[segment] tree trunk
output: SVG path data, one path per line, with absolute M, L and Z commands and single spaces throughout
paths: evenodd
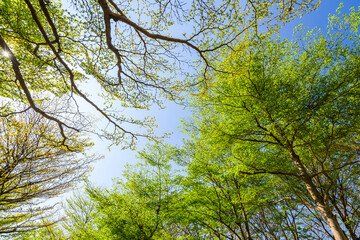
M 290 149 L 290 153 L 292 160 L 298 169 L 301 175 L 301 179 L 304 183 L 307 189 L 310 194 L 316 205 L 318 210 L 326 221 L 335 239 L 336 240 L 348 240 L 348 239 L 341 228 L 340 225 L 336 219 L 336 217 L 333 213 L 329 206 L 329 203 L 325 202 L 324 196 L 318 191 L 316 186 L 314 183 L 312 178 L 307 171 L 305 167 L 301 161 L 299 156 L 295 152 L 291 147 Z
M 333 235 L 336 240 L 348 240 L 347 236 L 345 235 L 338 222 L 335 215 L 334 215 L 330 209 L 326 209 L 323 207 L 318 207 L 323 217 L 326 221 Z

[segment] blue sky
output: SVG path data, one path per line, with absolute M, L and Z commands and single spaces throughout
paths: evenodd
M 89 180 L 94 184 L 98 186 L 103 186 L 107 187 L 111 186 L 112 178 L 121 177 L 125 164 L 130 163 L 134 163 L 137 161 L 135 157 L 137 151 L 125 150 L 121 150 L 119 147 L 113 146 L 110 152 L 108 148 L 110 142 L 96 138 L 95 139 L 95 146 L 93 152 L 103 155 L 104 158 L 95 163 L 93 172 L 90 175 Z M 149 115 L 155 116 L 158 124 L 160 132 L 173 132 L 172 136 L 166 141 L 173 144 L 181 144 L 182 138 L 186 136 L 180 132 L 180 120 L 185 117 L 189 117 L 190 113 L 181 106 L 169 102 L 166 104 L 167 108 L 160 110 L 158 108 L 154 108 L 149 111 Z M 341 1 L 333 0 L 328 0 L 322 2 L 317 10 L 291 22 L 281 29 L 280 36 L 290 38 L 292 34 L 294 27 L 301 23 L 310 28 L 318 27 L 325 30 L 329 14 L 335 14 L 338 7 Z M 344 13 L 349 11 L 352 6 L 358 7 L 360 3 L 358 0 L 349 0 L 343 1 L 344 7 L 341 11 Z M 140 149 L 147 143 L 147 139 L 140 139 L 138 149 Z M 127 112 L 127 114 L 142 115 L 134 110 Z

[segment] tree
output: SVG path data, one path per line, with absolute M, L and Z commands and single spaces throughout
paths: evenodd
M 254 175 L 269 175 L 278 178 L 288 189 L 287 196 L 295 202 L 306 206 L 321 215 L 335 239 L 347 239 L 347 235 L 356 240 L 354 228 L 350 227 L 352 216 L 356 219 L 358 206 L 347 206 L 358 202 L 342 204 L 340 199 L 353 199 L 352 191 L 357 189 L 358 175 L 350 177 L 354 183 L 348 190 L 344 189 L 347 174 L 354 174 L 359 166 L 359 128 L 360 94 L 359 82 L 360 70 L 359 66 L 360 47 L 358 43 L 359 11 L 353 8 L 348 15 L 331 16 L 326 35 L 317 29 L 307 32 L 300 26 L 296 31 L 297 39 L 292 41 L 282 40 L 265 37 L 241 42 L 238 50 L 233 54 L 226 52 L 224 61 L 218 63 L 227 72 L 216 74 L 202 98 L 194 99 L 194 106 L 198 107 L 194 114 L 198 118 L 189 124 L 195 144 L 202 146 L 210 145 L 217 154 L 228 154 L 237 164 L 235 171 L 239 174 Z
M 90 0 L 66 1 L 64 7 L 58 0 L 3 0 L 0 6 L 0 45 L 3 51 L 3 55 L 0 60 L 0 74 L 1 96 L 22 102 L 47 119 L 55 122 L 65 144 L 67 143 L 66 129 L 80 131 L 71 120 L 64 121 L 62 113 L 51 113 L 42 108 L 38 101 L 43 100 L 41 93 L 49 93 L 53 97 L 61 97 L 75 104 L 81 99 L 87 103 L 109 123 L 107 127 L 96 133 L 126 147 L 133 147 L 138 136 L 156 137 L 151 131 L 153 119 L 136 120 L 126 115 L 120 115 L 118 111 L 129 108 L 148 109 L 153 102 L 161 106 L 164 99 L 178 100 L 184 87 L 193 86 L 199 83 L 185 80 L 186 71 L 180 71 L 190 60 L 180 53 L 187 51 L 194 52 L 204 67 L 202 74 L 206 79 L 210 70 L 215 68 L 211 63 L 220 49 L 233 47 L 233 42 L 245 32 L 256 32 L 259 27 L 265 25 L 270 29 L 274 29 L 298 15 L 315 9 L 319 4 L 312 0 L 296 1 L 289 0 L 257 1 L 240 1 L 236 0 L 219 2 L 205 1 L 194 1 L 190 3 L 183 3 L 179 1 L 140 1 L 131 3 L 108 0 Z M 103 102 L 90 96 L 86 89 L 86 84 L 95 79 L 101 88 Z M 128 130 L 129 124 L 147 127 L 150 132 L 138 132 Z M 172 37 L 170 33 L 175 29 L 177 33 L 187 23 L 193 30 L 185 27 L 183 33 Z M 112 106 L 115 100 L 121 101 L 118 108 Z M 81 109 L 71 109 L 72 112 L 81 115 Z M 3 115 L 17 110 L 8 109 Z
M 99 212 L 96 208 L 96 202 L 91 199 L 87 193 L 82 194 L 78 193 L 73 195 L 73 197 L 66 200 L 66 204 L 63 205 L 66 217 L 64 221 L 61 223 L 61 227 L 64 229 L 63 233 L 68 239 L 70 235 L 72 239 L 109 239 L 109 232 L 104 228 L 99 227 L 97 220 L 99 217 Z
M 311 216 L 304 205 L 294 204 L 290 198 L 289 191 L 280 180 L 269 175 L 245 175 L 238 172 L 239 163 L 227 149 L 227 146 L 216 145 L 204 144 L 195 144 L 191 140 L 185 145 L 181 162 L 185 164 L 186 174 L 181 183 L 184 193 L 182 198 L 183 208 L 188 214 L 187 221 L 201 229 L 200 239 L 232 239 L 236 240 L 267 239 L 324 239 L 315 235 L 307 218 Z
M 139 153 L 139 158 L 143 161 L 132 167 L 128 166 L 128 170 L 124 174 L 124 180 L 120 180 L 114 181 L 113 189 L 104 189 L 92 186 L 88 184 L 85 195 L 69 200 L 66 209 L 68 219 L 65 223 L 66 228 L 70 234 L 70 239 L 174 239 L 177 233 L 170 226 L 174 221 L 179 192 L 176 183 L 178 180 L 176 176 L 170 173 L 170 162 L 176 152 L 173 148 L 166 148 L 159 145 L 154 145 Z
M 64 130 L 68 137 L 68 142 L 66 146 L 63 145 L 62 137 L 55 127 L 55 123 L 45 118 L 41 115 L 31 110 L 28 110 L 22 113 L 0 118 L 0 210 L 1 214 L 0 221 L 0 234 L 6 234 L 27 231 L 37 228 L 47 226 L 54 222 L 44 222 L 43 219 L 50 215 L 54 214 L 54 206 L 49 206 L 44 203 L 45 200 L 53 197 L 65 192 L 78 183 L 86 174 L 90 168 L 89 164 L 97 158 L 94 156 L 86 156 L 85 151 L 93 144 L 74 131 Z
M 211 158 L 203 158 L 208 151 L 203 151 L 195 156 L 191 156 L 191 164 L 186 164 L 186 171 L 179 175 L 169 169 L 171 159 L 173 167 L 177 163 L 176 169 L 185 163 L 185 151 L 180 151 L 170 147 L 151 146 L 138 154 L 143 161 L 130 168 L 125 172 L 123 181 L 116 181 L 112 189 L 101 189 L 89 185 L 85 194 L 69 200 L 66 208 L 67 218 L 64 224 L 69 234 L 70 239 L 194 239 L 281 239 L 288 239 L 292 236 L 296 239 L 324 239 L 314 234 L 306 223 L 306 209 L 290 202 L 287 198 L 281 199 L 283 195 L 275 182 L 265 176 L 249 176 L 239 175 L 234 171 L 229 171 L 234 163 L 230 158 L 216 159 L 219 163 L 215 164 L 206 160 Z

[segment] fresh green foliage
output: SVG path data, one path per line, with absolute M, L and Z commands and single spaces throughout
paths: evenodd
M 57 123 L 65 144 L 67 139 L 64 128 L 81 131 L 71 118 L 64 119 L 64 112 L 49 112 L 38 103 L 47 101 L 43 94 L 50 98 L 60 98 L 69 103 L 67 111 L 85 118 L 84 110 L 72 107 L 78 106 L 78 102 L 84 102 L 100 116 L 107 121 L 105 128 L 97 129 L 92 132 L 111 140 L 113 144 L 125 147 L 135 148 L 137 138 L 141 136 L 153 139 L 160 138 L 153 133 L 154 120 L 151 116 L 140 119 L 120 112 L 130 109 L 149 109 L 154 103 L 163 108 L 163 100 L 178 100 L 182 98 L 184 88 L 200 84 L 185 77 L 192 71 L 186 66 L 191 64 L 194 69 L 199 69 L 199 64 L 205 68 L 202 73 L 206 78 L 209 71 L 215 67 L 211 64 L 220 49 L 234 47 L 234 42 L 247 32 L 255 32 L 261 26 L 267 26 L 270 30 L 278 29 L 282 24 L 302 14 L 317 8 L 318 4 L 315 0 L 304 0 L 299 2 L 278 0 L 268 1 L 192 1 L 185 3 L 178 1 L 133 1 L 91 0 L 66 1 L 52 0 L 3 0 L 0 5 L 0 45 L 2 50 L 0 60 L 0 97 L 5 97 L 13 101 L 19 101 L 29 106 L 44 117 Z M 16 111 L 13 106 L 5 109 L 0 105 L 1 116 Z M 93 97 L 91 90 L 98 91 L 100 98 Z M 193 57 L 183 54 L 184 50 L 194 53 Z M 140 127 L 135 131 L 131 126 Z M 190 64 L 193 59 L 196 63 Z
M 69 219 L 65 224 L 70 239 L 257 239 L 357 239 L 360 232 L 359 173 L 360 81 L 359 10 L 351 9 L 350 13 L 330 16 L 330 23 L 326 33 L 316 29 L 309 31 L 301 26 L 294 31 L 294 41 L 259 35 L 251 39 L 242 41 L 235 52 L 224 52 L 224 61 L 218 62 L 216 67 L 224 70 L 214 75 L 201 96 L 193 96 L 192 101 L 194 116 L 185 126 L 191 137 L 181 149 L 157 144 L 139 152 L 141 163 L 127 168 L 123 181 L 117 180 L 110 191 L 89 185 L 85 195 L 69 201 L 67 212 Z
M 325 33 L 319 29 L 309 30 L 300 25 L 294 32 L 294 39 L 288 40 L 257 32 L 253 37 L 244 38 L 236 45 L 231 43 L 223 45 L 230 46 L 208 54 L 202 59 L 223 58 L 213 65 L 213 75 L 204 74 L 206 81 L 202 94 L 193 96 L 192 103 L 194 118 L 187 122 L 185 127 L 191 138 L 182 149 L 157 144 L 139 152 L 140 164 L 128 167 L 123 179 L 115 181 L 113 188 L 109 190 L 88 185 L 85 195 L 76 197 L 68 201 L 66 211 L 68 219 L 64 226 L 70 239 L 337 239 L 356 239 L 360 233 L 359 166 L 360 94 L 360 54 L 359 37 L 360 9 L 351 9 L 349 14 L 341 14 L 339 8 L 338 15 L 329 16 L 329 25 Z M 163 49 L 158 43 L 166 40 L 172 51 L 175 43 L 185 44 L 201 55 L 202 47 L 214 44 L 208 39 L 193 48 L 190 44 L 193 38 L 188 38 L 185 42 L 160 35 L 175 23 L 159 17 L 173 12 L 149 10 L 152 23 L 132 22 L 123 16 L 134 9 L 129 8 L 123 12 L 111 1 L 78 1 L 77 10 L 98 20 L 99 28 L 106 27 L 101 20 L 101 10 L 109 18 L 127 25 L 129 32 L 134 31 L 140 36 L 149 37 L 156 50 Z M 131 84 L 113 86 L 115 79 L 95 76 L 110 97 L 125 100 L 124 106 L 138 107 L 139 102 L 128 102 L 122 93 L 136 94 L 137 90 L 126 90 Z M 132 45 L 124 46 L 124 32 L 118 32 L 119 42 L 115 50 L 108 46 L 115 56 L 120 79 L 131 79 L 121 70 L 127 55 L 118 55 L 121 49 L 126 49 L 133 54 L 137 51 Z M 191 8 L 190 13 L 200 13 L 211 5 L 195 5 Z M 88 64 L 86 74 L 95 75 L 94 64 Z M 40 231 L 37 236 L 47 236 L 58 231 L 54 230 Z M 168 71 L 164 67 L 146 75 L 145 79 L 162 70 Z M 146 14 L 145 5 L 138 4 L 139 11 Z M 200 31 L 200 36 L 209 29 L 204 19 L 204 32 Z M 157 31 L 159 35 L 150 35 L 148 31 Z M 205 64 L 205 74 L 212 68 Z M 158 91 L 176 86 L 171 84 Z M 261 14 L 267 17 L 268 11 L 264 10 Z M 221 16 L 213 22 L 224 21 Z M 263 18 L 255 17 L 255 24 Z M 199 18 L 190 14 L 192 20 Z M 206 11 L 206 16 L 215 16 Z M 148 28 L 139 28 L 140 23 Z M 98 57 L 100 62 L 107 58 Z M 93 55 L 89 54 L 87 59 L 92 59 Z M 114 135 L 114 142 L 120 140 Z M 260 7 L 266 4 L 259 1 Z M 124 87 L 124 93 L 118 87 Z M 180 89 L 171 89 L 178 93 Z M 88 29 L 94 26 L 89 23 Z
M 317 29 L 308 31 L 300 26 L 294 31 L 295 39 L 291 41 L 267 37 L 262 37 L 242 42 L 234 53 L 225 53 L 228 57 L 219 64 L 225 73 L 217 74 L 209 84 L 208 88 L 201 98 L 194 98 L 193 104 L 196 108 L 194 121 L 188 124 L 194 143 L 203 149 L 205 145 L 213 155 L 208 161 L 217 161 L 225 154 L 234 164 L 230 171 L 240 175 L 271 176 L 278 179 L 287 189 L 286 195 L 294 201 L 313 209 L 323 216 L 336 239 L 344 239 L 340 224 L 348 225 L 345 219 L 352 216 L 340 217 L 344 212 L 348 213 L 350 206 L 341 207 L 336 199 L 343 184 L 344 177 L 359 168 L 359 162 L 360 98 L 360 64 L 359 27 L 360 19 L 358 10 L 352 9 L 349 15 L 331 15 L 326 34 Z M 354 227 L 347 227 L 347 234 L 355 236 Z M 345 198 L 352 199 L 351 192 L 359 187 L 356 183 L 351 190 Z M 333 214 L 339 214 L 337 221 Z
M 95 0 L 62 1 L 58 0 L 1 0 L 0 7 L 0 123 L 4 125 L 0 132 L 2 138 L 0 176 L 2 186 L 0 195 L 2 216 L 0 225 L 2 232 L 25 231 L 39 225 L 30 223 L 34 217 L 43 216 L 42 208 L 33 209 L 24 207 L 36 203 L 38 199 L 55 196 L 74 184 L 88 168 L 88 164 L 93 158 L 77 158 L 76 153 L 83 153 L 92 145 L 82 134 L 91 132 L 111 140 L 113 144 L 134 149 L 139 136 L 157 139 L 152 129 L 156 124 L 151 116 L 140 119 L 120 112 L 130 109 L 149 109 L 154 103 L 163 108 L 163 100 L 178 100 L 183 98 L 183 89 L 206 82 L 210 71 L 216 70 L 212 63 L 222 49 L 234 47 L 237 40 L 246 34 L 257 32 L 262 25 L 273 31 L 298 15 L 317 9 L 318 2 L 311 0 L 295 2 L 290 0 L 256 1 L 195 1 L 184 3 L 177 1 L 131 1 Z M 82 109 L 85 104 L 106 121 L 102 129 L 92 126 L 93 121 Z M 191 77 L 184 64 L 203 69 L 199 74 L 205 76 L 200 82 Z M 194 58 L 182 54 L 184 49 L 196 54 Z M 151 229 L 158 229 L 156 225 L 149 227 L 145 235 L 152 234 Z M 149 212 L 148 218 L 154 220 L 157 215 Z M 30 117 L 29 113 L 37 115 L 35 121 Z M 133 125 L 143 129 L 134 130 Z M 191 60 L 195 60 L 194 64 L 188 64 Z
M 178 179 L 174 173 L 170 171 L 170 162 L 176 152 L 175 149 L 162 147 L 156 145 L 138 153 L 143 162 L 136 165 L 136 170 L 134 170 L 128 165 L 128 170 L 124 174 L 125 181 L 115 180 L 113 189 L 109 190 L 98 188 L 88 185 L 86 192 L 87 199 L 80 197 L 68 201 L 67 213 L 69 220 L 65 225 L 70 234 L 71 239 L 174 239 L 171 235 L 171 230 L 170 226 L 175 215 L 179 192 L 176 186 Z

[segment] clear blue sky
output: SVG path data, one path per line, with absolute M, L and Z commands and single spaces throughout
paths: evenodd
M 92 183 L 98 186 L 111 186 L 112 178 L 121 177 L 124 166 L 127 163 L 134 163 L 137 161 L 135 157 L 137 151 L 125 150 L 121 150 L 115 146 L 109 151 L 107 147 L 111 144 L 107 141 L 103 141 L 97 138 L 96 137 L 93 152 L 104 155 L 104 158 L 94 164 L 94 169 L 89 178 Z M 189 112 L 185 110 L 182 110 L 182 106 L 179 106 L 173 103 L 168 103 L 166 109 L 160 110 L 156 108 L 150 111 L 149 114 L 156 117 L 159 128 L 162 132 L 175 132 L 167 141 L 173 144 L 180 144 L 184 135 L 179 132 L 179 127 L 181 118 L 190 116 Z M 291 37 L 294 27 L 301 23 L 310 28 L 318 27 L 325 30 L 329 14 L 335 14 L 336 11 L 341 1 L 333 0 L 326 0 L 321 3 L 319 9 L 315 11 L 287 24 L 281 31 L 280 35 L 284 37 Z M 360 0 L 346 0 L 348 1 L 343 1 L 344 5 L 342 12 L 347 12 L 353 6 L 358 7 L 360 3 Z M 146 144 L 147 140 L 145 139 L 140 139 L 138 150 L 140 149 Z M 132 114 L 137 115 L 137 111 L 132 111 L 127 114 Z

